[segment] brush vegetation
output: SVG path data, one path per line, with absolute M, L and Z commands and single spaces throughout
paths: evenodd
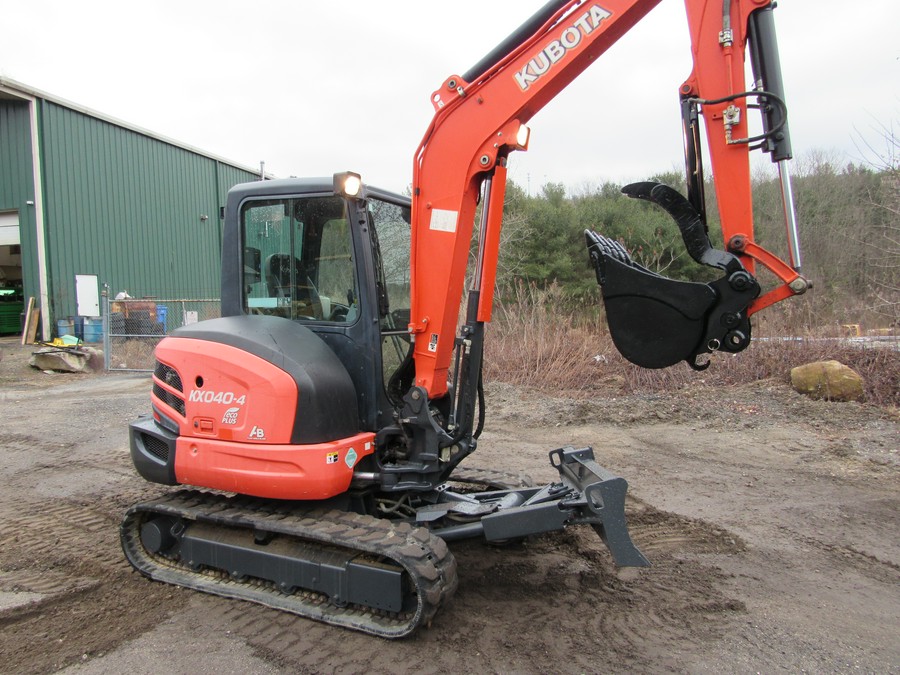
M 687 254 L 674 221 L 659 207 L 621 195 L 621 185 L 609 182 L 570 193 L 560 184 L 549 183 L 533 196 L 514 184 L 508 186 L 495 309 L 486 346 L 486 378 L 571 394 L 593 392 L 613 384 L 625 392 L 685 387 L 703 377 L 685 364 L 662 370 L 645 370 L 628 364 L 615 350 L 605 323 L 600 293 L 587 257 L 582 231 L 589 228 L 621 242 L 639 264 L 672 278 L 707 282 L 717 277 L 716 271 L 696 264 Z M 822 154 L 795 163 L 794 190 L 803 251 L 803 272 L 815 285 L 807 295 L 788 299 L 753 316 L 754 344 L 738 355 L 715 354 L 712 367 L 715 381 L 726 385 L 773 377 L 788 382 L 791 367 L 814 361 L 834 358 L 857 370 L 866 380 L 867 400 L 880 405 L 900 405 L 900 353 L 895 345 L 862 346 L 839 338 L 868 332 L 898 334 L 900 323 L 900 172 L 894 154 L 880 166 L 850 164 L 842 167 Z M 779 182 L 773 173 L 759 172 L 754 178 L 755 240 L 784 259 L 787 255 Z M 707 190 L 709 231 L 714 247 L 723 247 L 711 184 Z M 651 177 L 685 193 L 683 177 L 673 172 Z M 759 276 L 764 292 L 778 281 L 763 270 Z

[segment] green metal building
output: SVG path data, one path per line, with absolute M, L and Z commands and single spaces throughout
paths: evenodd
M 112 295 L 125 290 L 133 297 L 218 298 L 221 239 L 220 207 L 224 207 L 227 191 L 237 183 L 258 180 L 260 173 L 4 78 L 0 77 L 0 303 L 8 310 L 0 313 L 0 333 L 9 331 L 10 316 L 14 313 L 16 331 L 20 320 L 9 297 L 33 298 L 40 308 L 43 339 L 51 337 L 55 320 L 85 313 L 85 303 L 106 283 Z

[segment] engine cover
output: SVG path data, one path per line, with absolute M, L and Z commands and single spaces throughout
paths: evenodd
M 355 388 L 345 367 L 330 348 L 308 328 L 283 318 L 264 316 L 238 316 L 211 320 L 181 328 L 160 342 L 156 350 L 157 379 L 166 382 L 166 377 L 176 377 L 180 384 L 183 409 L 179 423 L 181 436 L 199 435 L 244 442 L 310 444 L 328 442 L 352 436 L 360 432 Z M 159 387 L 155 387 L 154 397 L 166 405 L 176 393 L 163 391 L 164 396 L 157 396 Z
M 152 397 L 153 415 L 134 422 L 130 427 L 131 455 L 137 471 L 148 480 L 170 485 L 185 484 L 278 499 L 326 499 L 347 491 L 357 462 L 374 451 L 374 433 L 361 431 L 357 416 L 356 393 L 345 367 L 325 343 L 309 329 L 282 318 L 254 316 L 217 319 L 178 330 L 158 344 Z

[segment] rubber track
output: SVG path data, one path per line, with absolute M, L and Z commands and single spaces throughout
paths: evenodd
M 455 469 L 449 478 L 449 482 L 458 482 L 474 484 L 482 484 L 492 489 L 499 490 L 511 490 L 532 487 L 534 483 L 531 477 L 523 472 L 512 472 L 480 468 L 461 465 Z
M 154 501 L 134 505 L 127 512 L 120 528 L 123 549 L 129 561 L 139 572 L 152 579 L 229 598 L 246 600 L 316 620 L 387 638 L 399 638 L 410 634 L 423 624 L 427 624 L 457 588 L 456 562 L 444 541 L 424 529 L 373 517 L 340 511 L 281 510 L 271 503 L 240 496 L 232 497 L 196 491 L 180 491 Z M 175 516 L 187 520 L 274 533 L 388 558 L 406 571 L 416 592 L 416 608 L 398 614 L 356 605 L 337 607 L 323 594 L 300 589 L 292 595 L 284 595 L 270 582 L 256 579 L 234 580 L 224 571 L 208 570 L 194 571 L 187 564 L 144 550 L 140 538 L 140 527 L 147 518 L 158 514 Z

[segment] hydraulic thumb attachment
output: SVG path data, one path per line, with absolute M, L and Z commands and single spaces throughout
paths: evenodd
M 719 350 L 738 352 L 747 347 L 750 341 L 750 324 L 747 309 L 761 291 L 757 281 L 731 253 L 714 249 L 710 243 L 702 217 L 685 197 L 666 185 L 650 182 L 627 185 L 622 191 L 628 196 L 653 202 L 665 209 L 676 221 L 689 254 L 698 263 L 723 270 L 725 276 L 713 282 L 702 283 L 674 280 L 655 273 L 634 262 L 621 244 L 589 230 L 585 231 L 588 252 L 602 290 L 610 332 L 617 349 L 630 361 L 645 368 L 664 368 L 684 360 L 694 369 L 703 370 L 709 365 L 698 360 L 704 355 Z

